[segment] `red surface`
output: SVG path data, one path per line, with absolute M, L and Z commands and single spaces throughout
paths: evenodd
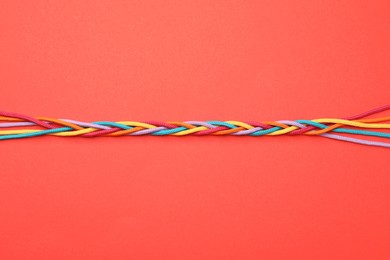
M 390 161 L 389 150 L 350 144 L 318 137 L 237 138 L 231 137 L 182 138 L 168 137 L 112 138 L 91 139 L 45 137 L 0 142 L 0 259 L 390 259 Z M 0 103 L 3 110 L 33 115 L 84 120 L 231 120 L 267 120 L 346 116 L 389 103 L 390 27 L 388 1 L 71 1 L 4 1 L 0 2 Z

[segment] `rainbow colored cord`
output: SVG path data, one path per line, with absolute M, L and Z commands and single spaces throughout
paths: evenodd
M 378 137 L 388 139 L 390 136 L 389 132 L 368 131 L 367 129 L 390 129 L 390 115 L 389 117 L 363 119 L 376 113 L 385 111 L 390 109 L 390 104 L 355 116 L 347 117 L 342 119 L 328 118 L 323 118 L 311 120 L 287 120 L 256 122 L 224 121 L 197 121 L 175 122 L 140 122 L 126 121 L 116 122 L 102 121 L 90 123 L 66 119 L 55 119 L 43 117 L 33 117 L 12 113 L 4 112 L 0 112 L 0 129 L 5 129 L 0 131 L 0 140 L 23 138 L 46 135 L 63 136 L 80 136 L 87 137 L 110 136 L 131 136 L 150 135 L 159 136 L 170 135 L 177 136 L 196 135 L 200 136 L 209 135 L 259 136 L 298 135 L 315 135 L 355 143 L 390 148 L 390 143 L 356 138 L 339 134 L 347 134 Z

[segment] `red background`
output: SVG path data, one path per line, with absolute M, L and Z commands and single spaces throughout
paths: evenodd
M 105 138 L 93 139 L 46 137 L 0 142 L 0 259 L 390 259 L 390 157 L 387 149 L 361 146 L 323 138 L 293 137 L 236 138 L 232 137 L 171 137 Z M 390 26 L 388 1 L 146 1 L 15 1 L 1 0 L 0 6 L 0 102 L 2 110 L 38 116 L 84 120 L 257 120 L 304 119 L 347 116 L 389 103 Z

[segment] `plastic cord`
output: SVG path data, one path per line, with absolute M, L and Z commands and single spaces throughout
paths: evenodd
M 138 136 L 143 135 L 164 136 L 168 135 L 179 136 L 195 135 L 199 136 L 208 135 L 258 136 L 301 135 L 306 135 L 311 136 L 315 135 L 338 140 L 367 145 L 390 148 L 390 143 L 356 138 L 348 136 L 340 135 L 341 134 L 360 136 L 374 137 L 386 139 L 390 139 L 390 133 L 377 131 L 380 129 L 390 129 L 390 117 L 373 118 L 365 119 L 363 118 L 390 109 L 390 104 L 357 115 L 340 119 L 336 118 L 321 118 L 310 120 L 288 120 L 253 122 L 229 121 L 197 121 L 175 122 L 144 122 L 126 121 L 112 122 L 108 121 L 84 122 L 67 119 L 56 119 L 44 117 L 34 117 L 6 112 L 0 112 L 0 140 L 15 139 L 46 135 L 63 136 L 80 136 L 87 137 L 110 136 Z M 370 129 L 375 129 L 375 131 L 370 131 Z

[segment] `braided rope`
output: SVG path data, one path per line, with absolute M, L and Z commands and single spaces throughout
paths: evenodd
M 390 138 L 390 132 L 369 131 L 366 129 L 390 129 L 390 116 L 386 117 L 363 119 L 368 116 L 385 111 L 390 109 L 390 104 L 355 116 L 347 117 L 342 119 L 332 118 L 322 118 L 311 120 L 287 120 L 256 122 L 224 121 L 197 121 L 175 122 L 145 122 L 123 121 L 118 122 L 102 121 L 94 122 L 90 123 L 67 119 L 57 119 L 42 117 L 33 117 L 12 113 L 4 112 L 0 112 L 0 130 L 0 140 L 15 139 L 46 135 L 63 136 L 80 136 L 87 137 L 110 136 L 137 136 L 144 135 L 163 136 L 168 135 L 179 136 L 196 135 L 200 136 L 207 135 L 259 136 L 298 135 L 315 135 L 355 143 L 390 148 L 390 143 L 361 139 L 345 136 L 340 134 L 346 134 L 378 137 L 386 139 Z

